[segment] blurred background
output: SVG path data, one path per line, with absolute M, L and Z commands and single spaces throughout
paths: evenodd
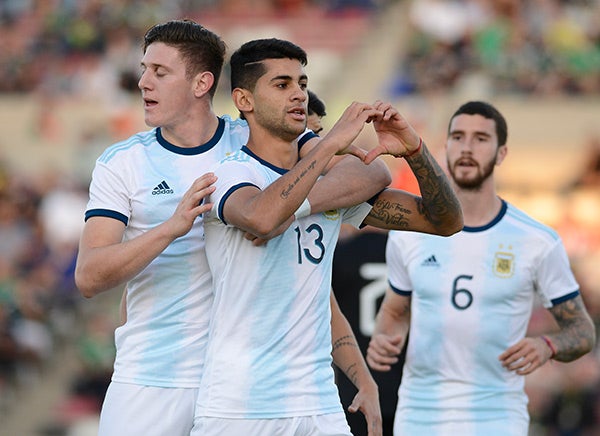
M 351 101 L 391 100 L 420 132 L 435 156 L 441 159 L 448 119 L 458 105 L 470 99 L 488 99 L 506 116 L 509 125 L 508 158 L 497 171 L 501 196 L 561 233 L 591 316 L 600 324 L 600 75 L 600 0 L 314 0 L 0 0 L 1 47 L 0 52 L 0 117 L 3 134 L 0 140 L 0 436 L 95 434 L 98 411 L 111 374 L 114 355 L 113 332 L 118 323 L 119 289 L 89 301 L 80 296 L 73 283 L 73 269 L 92 167 L 105 147 L 146 128 L 137 87 L 142 36 L 151 25 L 171 18 L 192 18 L 224 37 L 230 52 L 249 39 L 272 36 L 289 39 L 304 47 L 309 55 L 309 86 L 327 103 L 326 131 Z M 532 424 L 531 435 L 600 435 L 600 354 L 595 351 L 571 364 L 550 363 L 527 378 Z M 400 159 L 386 160 L 394 176 L 393 186 L 415 191 L 416 183 Z M 229 100 L 229 86 L 225 69 L 216 101 L 217 113 L 235 113 Z M 530 327 L 531 333 L 554 328 L 543 310 L 535 309 Z M 359 139 L 366 149 L 374 139 L 367 133 Z

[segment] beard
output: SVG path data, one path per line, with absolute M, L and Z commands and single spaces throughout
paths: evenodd
M 286 122 L 286 113 L 282 116 L 276 115 L 272 113 L 259 111 L 257 110 L 255 114 L 257 123 L 259 124 L 269 131 L 275 136 L 291 141 L 295 140 L 301 134 L 306 130 L 306 123 L 303 125 Z
M 476 168 L 478 171 L 473 175 L 466 176 L 460 174 L 462 168 L 455 164 L 454 166 L 450 165 L 450 162 L 447 162 L 450 175 L 455 184 L 461 189 L 473 191 L 479 190 L 485 181 L 493 175 L 496 159 L 496 155 L 491 160 L 487 162 L 482 166 L 478 165 L 471 168 Z

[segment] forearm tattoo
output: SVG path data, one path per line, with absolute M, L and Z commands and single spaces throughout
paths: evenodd
M 591 350 L 595 342 L 595 329 L 593 323 L 584 306 L 583 301 L 579 295 L 578 297 L 568 300 L 555 306 L 550 309 L 560 328 L 560 332 L 551 335 L 552 339 L 557 351 L 556 355 L 553 359 L 565 362 L 569 362 L 576 359 Z
M 386 199 L 377 198 L 370 213 L 370 217 L 386 225 L 386 228 L 391 227 L 401 230 L 409 227 L 409 215 L 411 215 L 412 211 L 407 209 L 397 202 L 393 202 Z
M 419 212 L 431 223 L 435 226 L 439 226 L 443 225 L 447 218 L 455 215 L 461 211 L 458 199 L 454 193 L 447 177 L 442 169 L 430 153 L 427 147 L 423 147 L 422 153 L 417 154 L 407 159 L 410 166 L 417 179 L 421 193 L 422 199 L 417 199 Z
M 316 160 L 311 161 L 306 168 L 302 170 L 300 174 L 296 178 L 296 179 L 289 183 L 287 187 L 281 192 L 281 198 L 284 199 L 288 198 L 292 191 L 301 180 L 303 178 L 312 170 L 314 170 L 316 166 Z
M 343 346 L 350 346 L 355 348 L 359 348 L 353 336 L 349 335 L 347 335 L 339 338 L 334 341 L 332 347 L 332 355 L 338 349 Z
M 342 347 L 347 346 L 358 349 L 358 346 L 354 337 L 350 335 L 346 335 L 339 338 L 333 342 L 332 349 L 332 355 L 338 350 Z M 357 367 L 357 363 L 353 362 L 345 368 L 339 367 L 352 383 L 356 385 L 358 378 Z

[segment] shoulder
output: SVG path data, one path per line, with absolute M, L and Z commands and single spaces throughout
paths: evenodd
M 507 207 L 505 219 L 508 224 L 537 239 L 545 240 L 550 243 L 554 243 L 560 240 L 558 232 L 549 226 L 530 216 L 529 214 L 507 202 Z
M 436 236 L 418 232 L 399 230 L 390 230 L 388 236 L 386 243 L 386 248 L 389 253 L 395 251 L 401 253 L 405 253 L 411 250 L 415 247 L 419 247 L 425 244 L 430 239 L 440 238 Z
M 233 119 L 231 116 L 226 114 L 220 117 L 224 122 L 226 131 L 231 135 L 238 135 L 247 137 L 249 133 L 249 129 L 247 121 L 240 118 Z
M 147 147 L 157 143 L 156 133 L 156 129 L 137 133 L 126 139 L 110 146 L 102 153 L 98 159 L 99 163 L 107 164 L 115 160 L 123 158 L 129 154 L 141 148 Z

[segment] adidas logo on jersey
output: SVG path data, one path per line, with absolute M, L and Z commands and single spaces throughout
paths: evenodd
M 431 255 L 431 256 L 424 260 L 421 264 L 421 266 L 425 266 L 425 267 L 429 266 L 438 267 L 440 266 L 436 259 L 435 255 Z
M 171 194 L 175 193 L 174 192 L 164 180 L 161 183 L 155 187 L 152 192 L 152 195 Z

